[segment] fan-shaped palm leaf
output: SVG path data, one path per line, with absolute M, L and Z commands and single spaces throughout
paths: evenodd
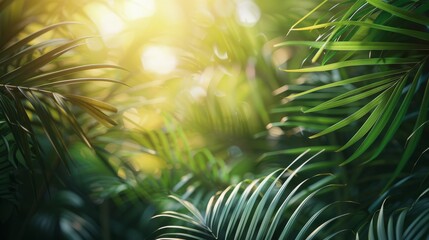
M 429 189 L 425 190 L 410 207 L 402 208 L 396 210 L 387 215 L 386 214 L 385 204 L 389 199 L 385 200 L 378 212 L 371 220 L 368 226 L 368 239 L 410 239 L 427 239 L 429 236 L 429 201 L 426 195 Z M 359 234 L 357 234 L 357 239 L 359 238 Z
M 173 196 L 171 197 L 179 202 L 189 211 L 190 215 L 172 211 L 167 211 L 157 216 L 178 219 L 181 224 L 168 226 L 158 229 L 159 233 L 158 239 L 168 239 L 178 237 L 182 239 L 287 239 L 291 238 L 298 239 L 306 238 L 311 239 L 323 231 L 326 225 L 348 214 L 340 214 L 330 217 L 327 209 L 336 203 L 327 204 L 322 207 L 313 210 L 313 216 L 303 219 L 311 201 L 316 201 L 315 196 L 320 193 L 339 186 L 329 183 L 336 178 L 332 176 L 322 177 L 314 183 L 309 184 L 313 179 L 306 179 L 296 184 L 291 183 L 304 165 L 311 160 L 314 156 L 305 161 L 293 170 L 292 167 L 305 153 L 292 162 L 288 168 L 275 171 L 265 177 L 250 181 L 244 181 L 228 188 L 212 197 L 208 204 L 205 216 L 190 203 Z

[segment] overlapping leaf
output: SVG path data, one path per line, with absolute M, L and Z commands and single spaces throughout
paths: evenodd
M 346 216 L 348 214 L 337 214 L 330 217 L 328 209 L 337 203 L 328 204 L 323 207 L 314 210 L 314 215 L 303 220 L 305 209 L 309 210 L 309 201 L 315 201 L 317 194 L 326 190 L 331 190 L 339 185 L 330 183 L 336 177 L 328 176 L 322 177 L 313 183 L 313 178 L 303 180 L 296 184 L 292 182 L 302 167 L 311 160 L 314 156 L 305 161 L 295 168 L 291 168 L 306 154 L 303 153 L 285 169 L 277 170 L 266 176 L 252 181 L 244 181 L 228 188 L 212 197 L 207 205 L 207 209 L 204 215 L 190 203 L 173 196 L 172 198 L 179 202 L 188 210 L 190 214 L 186 214 L 174 211 L 167 211 L 157 216 L 177 219 L 180 224 L 168 226 L 158 229 L 158 239 L 169 239 L 178 237 L 182 239 L 302 239 L 311 239 L 319 234 L 330 235 L 322 232 L 328 224 Z M 332 235 L 342 232 L 337 229 Z
M 345 86 L 352 90 L 335 95 L 331 93 L 332 98 L 314 106 L 304 106 L 304 112 L 312 112 L 339 111 L 348 106 L 358 107 L 354 113 L 312 136 L 319 137 L 359 122 L 360 126 L 356 132 L 339 151 L 357 145 L 354 152 L 344 163 L 345 164 L 355 160 L 363 155 L 366 161 L 375 160 L 395 135 L 405 117 L 413 110 L 411 102 L 420 102 L 421 106 L 416 119 L 414 129 L 417 133 L 407 145 L 396 170 L 392 175 L 389 184 L 398 176 L 410 158 L 418 143 L 423 129 L 418 127 L 427 120 L 427 110 L 428 94 L 421 87 L 427 84 L 427 76 L 429 36 L 426 27 L 429 23 L 428 19 L 422 11 L 427 8 L 427 3 L 419 1 L 411 2 L 396 0 L 388 3 L 380 0 L 360 0 L 336 5 L 330 10 L 339 12 L 341 17 L 331 19 L 325 23 L 319 22 L 312 26 L 303 27 L 293 26 L 291 31 L 301 31 L 318 30 L 323 32 L 317 41 L 287 41 L 278 45 L 278 47 L 296 45 L 308 46 L 314 49 L 313 62 L 321 59 L 321 65 L 296 69 L 287 69 L 286 72 L 317 72 L 330 71 L 339 69 L 343 73 L 343 79 L 299 93 L 288 96 L 288 100 L 299 99 L 308 95 L 313 95 L 318 91 L 324 91 Z M 361 74 L 355 77 L 347 77 L 348 70 L 354 67 L 358 67 L 368 69 L 369 73 Z M 330 4 L 326 0 L 321 4 Z M 297 23 L 304 21 L 307 15 Z M 419 97 L 423 91 L 423 96 Z
M 31 34 L 15 42 L 0 47 L 0 94 L 1 110 L 7 123 L 12 130 L 16 143 L 26 162 L 27 167 L 31 167 L 31 157 L 34 153 L 40 159 L 40 150 L 38 146 L 35 126 L 40 125 L 59 157 L 65 162 L 69 158 L 63 128 L 69 124 L 76 133 L 87 145 L 91 145 L 74 114 L 71 109 L 71 105 L 76 105 L 84 109 L 102 123 L 108 125 L 115 125 L 114 121 L 102 111 L 115 112 L 115 108 L 103 102 L 87 97 L 71 94 L 65 94 L 68 89 L 58 90 L 65 85 L 86 83 L 93 81 L 101 81 L 119 83 L 117 80 L 105 78 L 74 78 L 73 74 L 93 69 L 110 68 L 123 69 L 114 65 L 98 64 L 64 67 L 60 67 L 49 72 L 42 71 L 43 67 L 55 61 L 60 61 L 62 55 L 80 46 L 86 37 L 73 40 L 59 39 L 48 40 L 35 44 L 30 44 L 42 35 L 55 30 L 63 26 L 76 23 L 65 22 L 46 27 Z
M 377 239 L 381 240 L 388 239 L 392 240 L 397 239 L 427 239 L 429 236 L 429 203 L 426 195 L 429 189 L 426 189 L 411 206 L 394 211 L 387 215 L 385 207 L 386 202 L 390 199 L 386 199 L 377 213 L 373 217 L 367 227 L 368 233 L 368 239 Z M 357 239 L 359 238 L 359 234 L 357 234 Z

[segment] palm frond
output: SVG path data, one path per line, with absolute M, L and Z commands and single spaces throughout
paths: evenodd
M 158 239 L 163 239 L 179 237 L 185 239 L 286 239 L 291 238 L 298 239 L 311 238 L 321 235 L 330 235 L 323 232 L 328 224 L 346 216 L 347 213 L 330 216 L 327 209 L 339 203 L 326 204 L 321 207 L 310 208 L 308 203 L 317 201 L 316 195 L 337 188 L 338 184 L 330 183 L 336 178 L 332 176 L 322 176 L 312 183 L 313 178 L 306 179 L 297 183 L 292 183 L 300 169 L 315 156 L 311 157 L 296 167 L 292 167 L 306 154 L 304 153 L 290 164 L 288 168 L 275 171 L 265 177 L 254 180 L 244 181 L 229 187 L 213 196 L 207 205 L 206 211 L 204 215 L 191 203 L 174 196 L 171 196 L 188 210 L 190 214 L 186 214 L 174 211 L 167 211 L 155 217 L 165 217 L 179 220 L 177 225 L 171 225 L 158 229 Z M 305 214 L 309 208 L 314 215 L 310 216 Z M 341 233 L 336 229 L 335 233 Z
M 429 204 L 427 196 L 426 196 L 429 189 L 426 189 L 414 202 L 412 205 L 404 208 L 398 208 L 393 211 L 386 212 L 385 204 L 390 201 L 386 198 L 380 209 L 372 218 L 368 226 L 366 227 L 368 232 L 368 239 L 425 239 L 429 237 L 429 219 L 428 215 L 429 211 Z
M 73 74 L 92 69 L 111 68 L 123 69 L 114 65 L 102 64 L 86 65 L 75 67 L 58 68 L 48 72 L 43 71 L 43 67 L 61 59 L 61 55 L 81 45 L 81 41 L 87 38 L 80 38 L 73 40 L 47 40 L 34 45 L 29 43 L 42 35 L 61 27 L 76 23 L 70 22 L 64 22 L 43 28 L 21 39 L 6 45 L 0 49 L 0 68 L 1 110 L 9 127 L 13 129 L 13 133 L 20 151 L 26 160 L 28 167 L 33 152 L 40 159 L 40 147 L 38 147 L 35 126 L 39 125 L 48 138 L 58 155 L 65 163 L 69 158 L 64 135 L 59 126 L 66 127 L 68 122 L 77 134 L 86 144 L 90 145 L 90 142 L 84 133 L 71 109 L 71 105 L 76 105 L 84 109 L 104 124 L 111 125 L 116 123 L 101 110 L 115 112 L 116 108 L 97 100 L 73 94 L 67 94 L 67 88 L 62 91 L 59 88 L 72 84 L 79 84 L 94 81 L 119 82 L 113 79 L 87 78 L 69 78 Z M 30 148 L 30 141 L 34 144 Z
M 298 28 L 295 24 L 290 31 L 299 31 L 320 30 L 324 32 L 317 41 L 287 41 L 278 45 L 278 47 L 296 45 L 308 46 L 314 49 L 313 62 L 321 58 L 322 62 L 320 66 L 313 66 L 301 69 L 289 69 L 285 72 L 313 72 L 339 70 L 343 75 L 343 79 L 299 93 L 290 95 L 287 99 L 292 100 L 315 94 L 314 92 L 346 86 L 353 90 L 344 93 L 335 95 L 329 100 L 306 109 L 305 112 L 319 112 L 340 110 L 346 106 L 359 106 L 354 113 L 312 136 L 319 137 L 357 123 L 361 124 L 357 131 L 339 151 L 343 150 L 352 146 L 356 146 L 353 154 L 346 159 L 343 164 L 349 163 L 359 158 L 369 161 L 376 159 L 395 135 L 407 116 L 414 110 L 414 102 L 420 102 L 420 107 L 414 125 L 414 131 L 418 132 L 406 146 L 402 157 L 388 184 L 389 186 L 406 165 L 421 138 L 422 129 L 418 127 L 427 120 L 427 104 L 428 100 L 427 89 L 423 90 L 422 86 L 427 85 L 427 59 L 428 33 L 425 27 L 427 18 L 422 11 L 427 8 L 427 3 L 419 1 L 415 2 L 394 1 L 386 2 L 375 0 L 370 1 L 359 1 L 337 5 L 331 10 L 341 12 L 341 18 L 333 19 L 326 23 L 318 23 L 312 26 Z M 353 66 L 368 69 L 369 73 L 353 77 Z M 349 72 L 352 77 L 347 77 Z

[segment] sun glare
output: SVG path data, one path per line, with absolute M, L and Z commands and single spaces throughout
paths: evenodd
M 171 72 L 176 68 L 177 62 L 176 57 L 171 48 L 164 46 L 152 45 L 154 46 L 149 46 L 143 49 L 141 56 L 141 62 L 144 70 L 154 73 L 161 74 L 167 74 Z
M 127 0 L 125 1 L 124 2 L 124 13 L 125 17 L 129 20 L 135 20 L 141 18 L 153 16 L 156 10 L 156 5 L 154 0 Z
M 123 31 L 125 24 L 119 16 L 114 12 L 110 9 L 104 5 L 95 3 L 87 6 L 86 10 L 91 18 L 97 26 L 99 31 L 101 35 L 104 39 L 109 38 Z

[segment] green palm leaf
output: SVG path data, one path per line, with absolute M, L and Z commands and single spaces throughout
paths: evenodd
M 19 148 L 26 160 L 27 167 L 31 167 L 30 160 L 33 153 L 41 159 L 35 136 L 34 124 L 40 124 L 44 132 L 57 153 L 65 163 L 68 157 L 67 143 L 63 140 L 64 136 L 59 127 L 62 117 L 66 120 L 84 142 L 90 145 L 89 141 L 80 126 L 71 108 L 71 104 L 79 106 L 91 114 L 102 123 L 114 126 L 115 122 L 102 111 L 116 112 L 116 108 L 106 103 L 87 97 L 64 93 L 68 90 L 61 91 L 57 89 L 72 84 L 80 84 L 95 81 L 118 83 L 117 80 L 106 78 L 67 78 L 73 74 L 92 69 L 111 68 L 123 69 L 114 65 L 98 64 L 60 68 L 50 72 L 45 72 L 40 69 L 53 61 L 60 61 L 61 55 L 81 45 L 81 41 L 88 37 L 85 37 L 67 41 L 62 39 L 58 40 L 48 40 L 32 45 L 28 44 L 38 39 L 40 36 L 63 26 L 77 23 L 65 22 L 48 26 L 4 47 L 0 51 L 0 70 L 0 87 L 1 111 L 4 115 L 6 122 L 12 129 Z M 34 58 L 36 51 L 43 54 Z M 19 112 L 11 110 L 15 107 Z M 31 141 L 32 147 L 28 147 Z M 32 136 L 30 141 L 29 136 Z
M 349 67 L 364 66 L 383 65 L 381 66 L 390 65 L 415 64 L 419 62 L 419 58 L 372 58 L 368 59 L 357 59 L 338 62 L 319 66 L 305 68 L 299 69 L 289 69 L 283 71 L 290 72 L 315 72 L 335 70 L 335 69 Z
M 429 50 L 429 46 L 424 44 L 410 43 L 383 42 L 372 42 L 350 41 L 344 41 L 330 42 L 325 45 L 321 42 L 307 41 L 289 41 L 274 45 L 277 47 L 288 46 L 301 45 L 308 46 L 313 48 L 320 49 L 323 45 L 326 50 L 345 51 L 367 51 L 376 50 L 380 51 L 399 50 Z
M 368 239 L 426 239 L 429 235 L 429 203 L 426 195 L 429 189 L 426 189 L 411 206 L 404 208 L 400 208 L 394 211 L 389 211 L 390 215 L 386 215 L 385 205 L 387 200 L 386 198 L 378 212 L 373 217 L 368 226 Z
M 364 27 L 370 29 L 375 29 L 407 36 L 409 37 L 416 38 L 427 41 L 429 40 L 429 33 L 413 30 L 405 28 L 401 28 L 383 25 L 381 24 L 377 24 L 372 22 L 348 21 L 339 21 L 335 22 L 331 22 L 313 25 L 312 26 L 296 28 L 292 28 L 291 31 L 308 31 L 325 28 L 333 26 L 355 26 Z M 277 45 L 280 46 L 284 44 L 289 45 L 295 45 L 295 44 L 289 44 L 285 42 Z M 303 45 L 301 40 L 300 42 L 296 42 L 297 45 Z M 314 43 L 317 44 L 319 43 Z
M 391 4 L 389 4 L 379 0 L 367 0 L 368 3 L 376 7 L 393 15 L 409 21 L 424 25 L 425 26 L 429 23 L 429 18 L 419 14 L 415 12 L 408 11 L 395 6 Z
M 305 155 L 305 152 L 290 164 L 288 168 L 275 171 L 265 177 L 251 181 L 244 181 L 228 188 L 212 197 L 207 206 L 205 217 L 190 203 L 173 196 L 173 198 L 187 208 L 191 215 L 169 211 L 163 213 L 155 217 L 165 217 L 178 219 L 180 224 L 168 226 L 158 229 L 159 235 L 158 239 L 162 239 L 179 237 L 185 239 L 287 239 L 292 238 L 297 239 L 312 238 L 316 235 L 322 234 L 325 227 L 332 222 L 347 215 L 342 214 L 329 217 L 328 209 L 338 203 L 332 203 L 315 210 L 315 214 L 307 219 L 303 219 L 308 208 L 308 201 L 316 201 L 316 196 L 324 191 L 330 191 L 340 185 L 330 183 L 336 178 L 331 176 L 310 178 L 295 184 L 291 184 L 302 167 L 318 154 L 309 158 L 295 168 L 291 168 Z M 195 231 L 188 231 L 187 225 L 194 226 Z M 301 226 L 299 222 L 307 223 Z M 319 179 L 315 182 L 311 183 L 314 179 Z M 285 178 L 285 173 L 290 172 Z
M 318 41 L 288 41 L 278 44 L 277 47 L 299 45 L 304 45 L 315 49 L 313 61 L 319 59 L 324 52 L 321 66 L 308 67 L 301 69 L 289 69 L 285 72 L 312 72 L 340 70 L 345 77 L 340 80 L 299 93 L 289 95 L 287 99 L 292 100 L 321 91 L 339 87 L 349 87 L 349 91 L 336 95 L 332 92 L 333 97 L 315 106 L 306 106 L 302 109 L 307 113 L 314 112 L 325 113 L 329 109 L 333 111 L 352 105 L 359 108 L 347 117 L 311 136 L 311 138 L 319 137 L 351 125 L 355 122 L 362 122 L 350 140 L 337 150 L 342 150 L 357 145 L 354 152 L 345 160 L 343 164 L 349 163 L 364 156 L 365 161 L 371 161 L 377 158 L 395 135 L 405 118 L 413 109 L 412 101 L 422 103 L 417 115 L 414 129 L 417 133 L 407 145 L 403 155 L 391 177 L 387 185 L 391 184 L 401 172 L 414 152 L 421 136 L 423 129 L 417 128 L 427 120 L 427 94 L 423 92 L 423 98 L 418 97 L 422 92 L 421 86 L 427 83 L 427 50 L 429 35 L 423 26 L 427 25 L 429 21 L 422 11 L 427 8 L 429 4 L 419 1 L 415 2 L 393 1 L 387 2 L 375 0 L 367 1 L 344 2 L 333 7 L 332 11 L 339 11 L 340 18 L 334 18 L 328 22 L 305 27 L 296 26 L 310 15 L 307 15 L 291 28 L 291 31 L 302 31 L 321 30 L 325 33 L 319 37 Z M 347 72 L 354 67 L 365 67 L 370 72 L 354 77 L 347 77 Z M 369 52 L 369 56 L 362 55 Z

